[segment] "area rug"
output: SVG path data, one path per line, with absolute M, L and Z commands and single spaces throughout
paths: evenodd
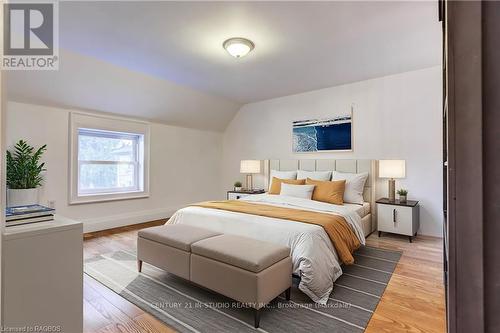
M 86 260 L 84 268 L 85 273 L 179 332 L 249 332 L 256 331 L 253 326 L 253 312 L 230 299 L 194 285 L 145 263 L 141 274 L 137 272 L 135 252 L 119 251 L 97 256 Z M 259 331 L 264 332 L 363 332 L 377 306 L 384 291 L 401 256 L 400 252 L 386 250 L 370 247 L 361 247 L 355 254 L 355 265 L 341 267 L 344 273 L 336 282 L 328 304 L 323 306 L 314 303 L 297 288 L 298 280 L 294 279 L 291 301 L 286 301 L 284 297 L 278 297 L 262 311 Z

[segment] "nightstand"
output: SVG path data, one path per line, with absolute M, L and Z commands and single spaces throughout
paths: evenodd
M 382 232 L 394 233 L 402 235 L 407 235 L 411 244 L 413 238 L 411 237 L 416 236 L 419 226 L 419 208 L 418 201 L 408 200 L 403 203 L 398 200 L 392 201 L 386 198 L 382 198 L 376 201 L 377 207 L 378 230 L 380 238 Z
M 251 190 L 231 191 L 227 191 L 227 200 L 237 200 L 250 195 L 253 195 L 265 193 L 266 192 L 262 189 L 258 189 L 260 190 Z

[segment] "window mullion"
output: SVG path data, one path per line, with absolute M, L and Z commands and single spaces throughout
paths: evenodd
M 133 165 L 137 163 L 136 161 L 112 161 L 94 160 L 79 160 L 80 165 L 81 164 L 85 164 L 90 165 L 90 164 L 103 165 L 118 165 L 122 164 L 123 165 L 127 164 L 129 165 Z

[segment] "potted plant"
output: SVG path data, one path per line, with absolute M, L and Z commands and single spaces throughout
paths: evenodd
M 399 198 L 400 202 L 405 203 L 407 201 L 407 197 L 408 191 L 405 189 L 399 189 L 397 192 L 397 193 L 399 196 Z
M 236 181 L 234 184 L 234 190 L 237 191 L 241 191 L 242 189 L 242 183 L 240 181 Z
M 41 158 L 46 149 L 46 144 L 36 150 L 25 141 L 20 139 L 15 145 L 13 151 L 7 151 L 7 185 L 8 189 L 7 198 L 7 206 L 18 206 L 29 205 L 38 203 L 38 188 L 42 185 L 43 181 L 42 173 L 47 170 L 44 167 L 46 163 L 40 163 Z

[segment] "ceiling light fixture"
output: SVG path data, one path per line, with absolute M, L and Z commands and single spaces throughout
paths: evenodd
M 223 44 L 224 50 L 225 48 L 227 52 L 234 57 L 239 58 L 243 57 L 253 50 L 255 46 L 253 42 L 247 39 L 243 38 L 232 38 L 225 40 Z

